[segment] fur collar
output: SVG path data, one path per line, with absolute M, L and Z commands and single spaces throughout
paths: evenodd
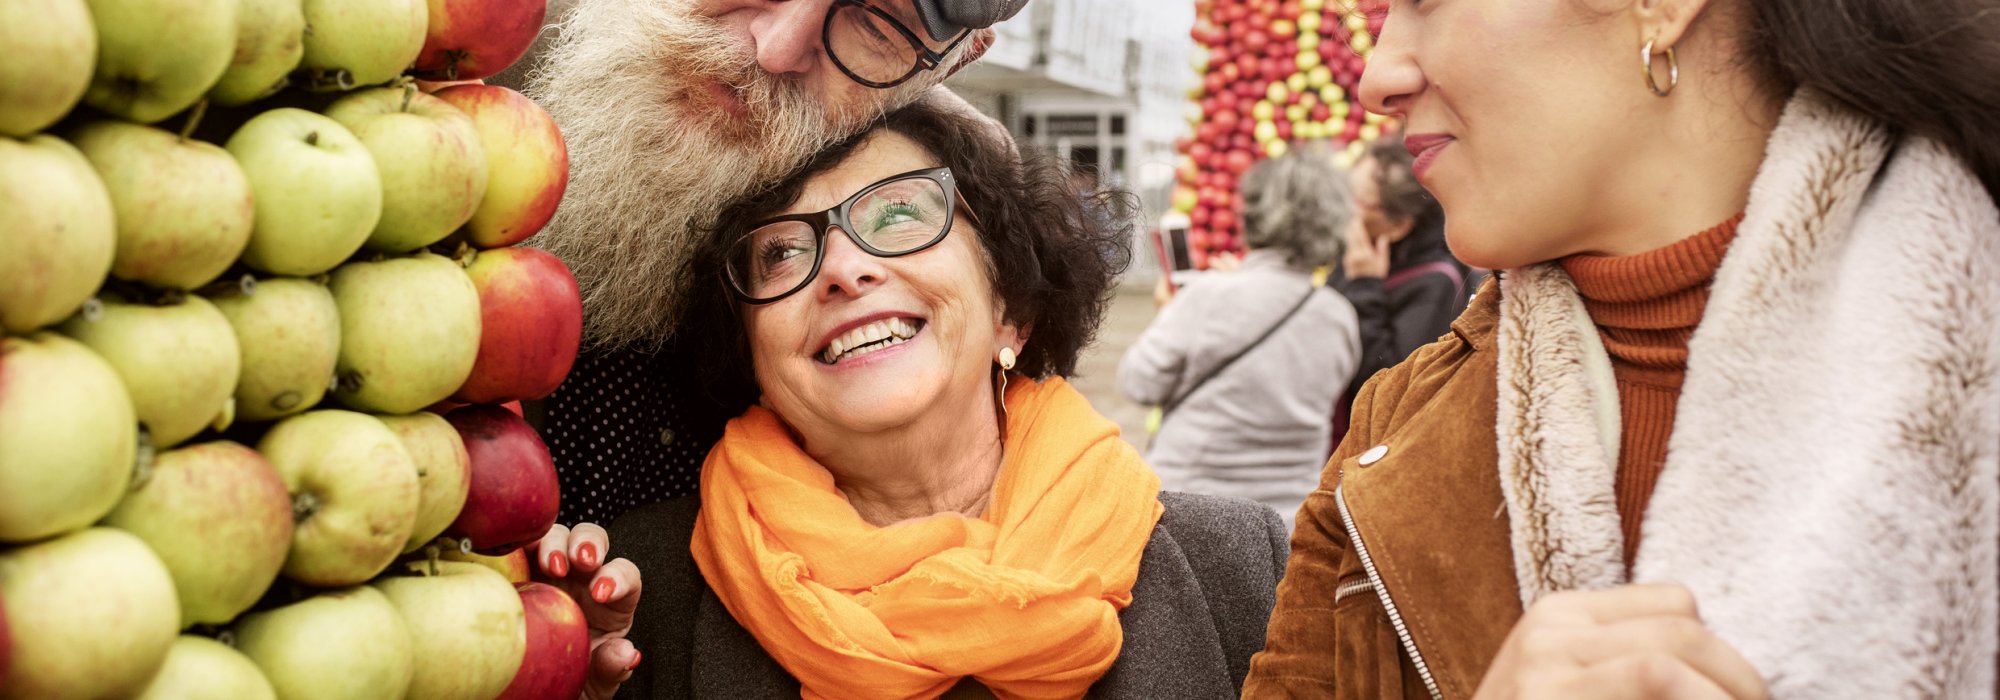
M 2000 650 L 2000 295 L 2000 211 L 1963 165 L 1929 140 L 1902 139 L 1808 91 L 1793 99 L 1772 137 L 1735 242 L 1717 274 L 1705 317 L 1695 334 L 1665 469 L 1649 508 L 1633 579 L 1682 582 L 1696 594 L 1705 622 L 1757 664 L 1777 697 L 1967 697 L 1992 693 Z M 1614 494 L 1618 410 L 1608 359 L 1567 276 L 1552 263 L 1507 272 L 1502 281 L 1499 377 L 1499 462 L 1523 603 L 1567 589 L 1600 588 L 1625 582 Z

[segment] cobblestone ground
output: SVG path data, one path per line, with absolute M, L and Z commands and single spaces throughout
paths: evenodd
M 1146 439 L 1144 425 L 1147 408 L 1128 400 L 1119 393 L 1116 387 L 1118 362 L 1126 350 L 1153 319 L 1155 311 L 1151 297 L 1152 283 L 1146 279 L 1129 280 L 1120 288 L 1101 328 L 1097 342 L 1079 361 L 1079 375 L 1074 381 L 1075 386 L 1089 399 L 1097 410 L 1120 425 L 1123 437 L 1136 446 L 1143 448 Z

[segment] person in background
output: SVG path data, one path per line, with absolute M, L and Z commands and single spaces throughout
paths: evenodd
M 1445 240 L 1443 210 L 1417 180 L 1412 167 L 1414 158 L 1404 146 L 1401 133 L 1390 133 L 1370 143 L 1348 176 L 1359 215 L 1346 231 L 1347 244 L 1337 288 L 1354 306 L 1359 320 L 1361 357 L 1352 382 L 1336 408 L 1330 451 L 1345 435 L 1354 392 L 1377 372 L 1401 362 L 1415 350 L 1448 334 L 1451 322 L 1465 308 L 1468 292 L 1466 269 L 1452 256 Z
M 561 256 L 575 273 L 583 293 L 585 344 L 567 381 L 550 398 L 524 406 L 552 450 L 563 490 L 561 523 L 608 522 L 630 508 L 695 490 L 699 465 L 730 415 L 698 387 L 706 368 L 680 350 L 681 312 L 690 289 L 716 272 L 692 268 L 689 253 L 701 232 L 730 201 L 775 181 L 823 147 L 865 127 L 883 112 L 925 97 L 973 110 L 936 84 L 980 55 L 994 34 L 988 27 L 1017 13 L 1027 0 L 554 0 L 547 40 L 503 80 L 526 80 L 524 91 L 551 112 L 568 142 L 571 170 L 566 196 L 547 228 L 527 242 Z
M 1358 92 L 1368 110 L 1401 119 L 1417 177 L 1443 204 L 1451 250 L 1468 264 L 1498 270 L 1445 338 L 1377 376 L 1358 393 L 1350 432 L 1302 510 L 1270 635 L 1245 687 L 1246 698 L 1993 698 L 2000 666 L 2000 215 L 2000 15 L 1989 0 L 1392 0 Z
M 1232 272 L 1210 272 L 1172 297 L 1120 360 L 1118 381 L 1122 393 L 1138 403 L 1162 406 L 1164 416 L 1146 457 L 1169 489 L 1242 497 L 1265 503 L 1285 517 L 1288 528 L 1302 501 L 1315 485 L 1329 442 L 1328 416 L 1353 375 L 1360 354 L 1355 308 L 1338 294 L 1314 285 L 1312 271 L 1340 257 L 1344 232 L 1355 215 L 1345 176 L 1321 149 L 1302 149 L 1258 164 L 1242 179 L 1246 255 Z
M 699 495 L 639 508 L 613 523 L 613 535 L 650 586 L 629 636 L 649 661 L 622 691 L 639 698 L 1234 698 L 1262 635 L 1286 552 L 1282 524 L 1268 508 L 1235 499 L 1168 493 L 1112 423 L 1066 382 L 1103 316 L 1117 274 L 1129 260 L 1130 223 L 1089 218 L 1058 167 L 1040 151 L 1021 155 L 972 117 L 922 102 L 890 114 L 880 127 L 833 146 L 772 187 L 727 208 L 695 257 L 714 272 L 692 299 L 691 313 L 705 333 L 688 341 L 737 412 L 705 463 Z

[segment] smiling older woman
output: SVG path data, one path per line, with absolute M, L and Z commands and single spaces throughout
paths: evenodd
M 746 412 L 731 422 L 704 467 L 699 500 L 666 501 L 618 520 L 612 536 L 640 566 L 649 589 L 630 634 L 648 662 L 623 690 L 644 697 L 1014 698 L 1235 697 L 1261 638 L 1287 551 L 1282 523 L 1269 509 L 1245 501 L 1160 493 L 1158 480 L 1108 421 L 1063 379 L 1097 329 L 1129 232 L 1085 213 L 1057 170 L 1034 153 L 1022 160 L 978 118 L 921 104 L 889 115 L 876 129 L 831 148 L 770 192 L 735 206 L 697 260 L 721 274 L 688 321 L 709 339 L 717 394 Z

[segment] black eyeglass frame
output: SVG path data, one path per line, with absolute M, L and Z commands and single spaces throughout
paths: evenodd
M 948 165 L 906 172 L 881 179 L 862 188 L 842 202 L 828 209 L 817 212 L 777 216 L 756 223 L 728 247 L 732 251 L 746 239 L 765 227 L 786 222 L 800 222 L 813 226 L 816 241 L 812 266 L 799 283 L 785 292 L 769 297 L 755 297 L 745 291 L 733 272 L 733 265 L 725 263 L 721 272 L 724 285 L 738 299 L 750 305 L 765 305 L 777 302 L 807 287 L 816 279 L 824 260 L 829 230 L 837 226 L 848 239 L 864 251 L 876 257 L 893 258 L 911 255 L 932 248 L 947 237 L 955 225 L 956 214 L 962 201 L 954 177 Z M 883 251 L 866 242 L 854 229 L 848 217 L 854 204 L 883 187 L 897 182 L 915 179 L 929 180 L 939 185 L 945 197 L 946 218 L 937 235 L 929 241 L 906 251 L 894 252 Z M 967 208 L 966 212 L 974 225 L 978 225 L 978 217 Z
M 845 75 L 861 85 L 875 89 L 886 89 L 898 86 L 924 71 L 937 68 L 950 53 L 972 34 L 971 30 L 963 31 L 940 52 L 931 50 L 916 33 L 899 20 L 884 10 L 863 0 L 836 0 L 829 8 L 822 26 L 822 45 L 836 67 Z M 918 53 L 911 68 L 900 77 L 888 82 L 877 82 L 860 77 L 844 63 L 833 49 L 832 30 L 835 17 L 841 9 L 847 6 L 859 7 L 879 17 L 904 37 Z

